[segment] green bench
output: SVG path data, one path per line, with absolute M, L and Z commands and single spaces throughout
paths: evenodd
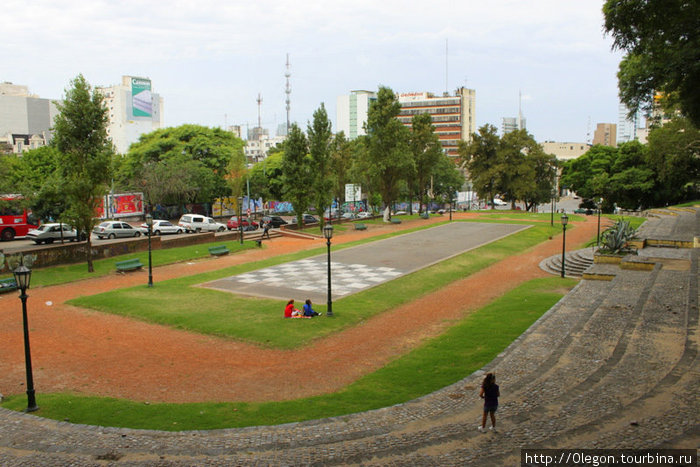
M 219 256 L 228 254 L 230 252 L 228 248 L 224 245 L 220 245 L 216 246 L 213 246 L 208 248 L 209 252 L 212 256 Z
M 143 265 L 138 258 L 133 258 L 135 259 L 131 259 L 117 262 L 116 264 L 116 268 L 118 272 L 123 272 L 135 270 L 139 269 L 143 267 Z
M 16 282 L 14 278 L 8 278 L 4 279 L 0 279 L 0 293 L 4 293 L 16 290 L 18 289 Z
M 354 226 L 354 230 L 366 230 L 367 228 L 367 226 L 363 223 L 355 223 Z
M 392 218 L 391 221 L 391 223 L 396 224 L 401 224 L 401 220 L 399 219 Z

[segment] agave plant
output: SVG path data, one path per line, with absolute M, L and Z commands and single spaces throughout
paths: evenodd
M 636 229 L 632 228 L 629 221 L 625 221 L 624 219 L 620 219 L 602 233 L 601 238 L 601 250 L 613 254 L 620 254 L 632 251 L 628 244 L 629 241 L 633 239 L 636 233 Z

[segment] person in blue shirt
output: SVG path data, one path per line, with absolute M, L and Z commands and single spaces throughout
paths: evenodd
M 310 299 L 307 299 L 303 307 L 303 312 L 304 316 L 308 316 L 310 317 L 317 316 L 320 314 L 315 311 L 314 311 L 312 307 L 312 303 Z

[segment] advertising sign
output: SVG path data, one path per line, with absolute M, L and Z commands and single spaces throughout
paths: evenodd
M 110 213 L 109 212 L 111 218 L 125 217 L 130 216 L 139 216 L 144 214 L 143 205 L 143 193 L 127 193 L 125 194 L 115 194 L 107 196 Z
M 151 81 L 148 79 L 133 77 L 131 79 L 132 103 L 132 109 L 133 117 L 152 117 L 152 104 Z
M 360 201 L 362 193 L 361 192 L 361 184 L 345 184 L 345 202 L 353 202 Z

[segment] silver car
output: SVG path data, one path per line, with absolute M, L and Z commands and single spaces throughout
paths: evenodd
M 170 222 L 166 220 L 153 220 L 152 230 L 154 235 L 171 234 L 180 234 L 184 232 L 184 230 L 182 227 L 175 225 Z M 140 226 L 143 230 L 146 235 L 148 231 L 148 226 L 145 222 Z
M 30 230 L 27 234 L 26 238 L 32 240 L 37 244 L 45 243 L 50 244 L 56 241 L 61 241 L 61 237 L 65 241 L 77 241 L 78 239 L 77 231 L 67 224 L 55 223 L 41 224 L 37 229 Z
M 100 239 L 108 238 L 110 239 L 128 237 L 140 237 L 142 232 L 138 229 L 125 222 L 119 221 L 105 221 L 93 228 L 93 234 L 95 235 Z

